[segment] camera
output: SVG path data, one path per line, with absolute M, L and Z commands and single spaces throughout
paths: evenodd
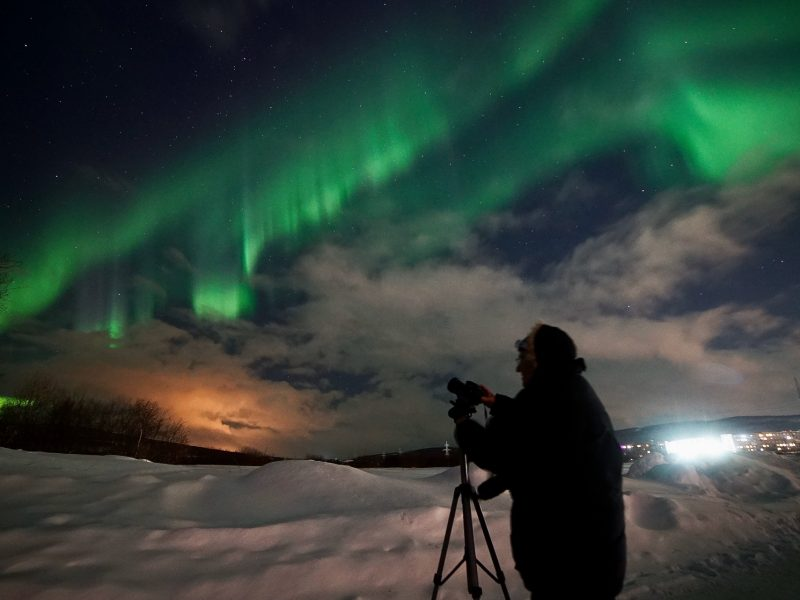
M 450 412 L 467 415 L 473 414 L 477 405 L 481 403 L 481 399 L 484 394 L 483 389 L 476 383 L 471 381 L 463 382 L 457 378 L 452 378 L 447 385 L 447 390 L 456 395 L 456 400 L 452 401 L 453 407 Z

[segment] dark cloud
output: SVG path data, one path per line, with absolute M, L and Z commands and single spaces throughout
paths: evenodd
M 226 426 L 232 429 L 237 430 L 262 430 L 267 428 L 261 425 L 254 423 L 234 420 L 232 419 L 221 419 L 221 423 Z
M 191 336 L 176 336 L 170 337 L 167 341 L 169 348 L 170 353 L 177 353 L 181 349 L 187 345 L 191 340 Z
M 185 332 L 195 339 L 207 339 L 217 344 L 223 343 L 223 335 L 217 330 L 217 326 L 213 322 L 203 321 L 194 316 L 190 311 L 172 310 L 161 316 L 161 321 Z
M 232 356 L 237 356 L 242 354 L 246 342 L 244 339 L 236 337 L 226 337 L 222 343 L 222 348 L 225 353 Z
M 164 257 L 170 265 L 188 273 L 192 273 L 196 271 L 195 267 L 190 262 L 184 253 L 176 247 L 169 247 L 162 252 Z
M 259 379 L 268 380 L 282 378 L 283 370 L 278 367 L 273 360 L 268 357 L 263 356 L 254 360 L 246 365 L 246 368 L 250 375 Z

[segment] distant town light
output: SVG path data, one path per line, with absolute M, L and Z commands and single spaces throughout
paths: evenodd
M 688 460 L 718 457 L 729 452 L 735 452 L 736 448 L 732 434 L 724 434 L 717 436 L 712 436 L 689 438 L 674 440 L 665 442 L 665 447 L 668 454 L 676 457 L 682 460 Z
M 710 454 L 705 451 L 709 448 L 714 449 L 721 444 L 724 452 L 741 452 L 748 453 L 771 452 L 782 454 L 800 454 L 800 429 L 771 432 L 766 431 L 745 433 L 725 434 L 718 436 L 697 436 L 688 440 L 684 438 L 668 442 L 661 439 L 652 438 L 646 441 L 632 440 L 620 445 L 625 461 L 632 462 L 654 452 L 672 456 L 675 461 Z M 708 437 L 712 442 L 701 441 L 699 445 L 690 443 L 696 439 L 704 440 Z M 717 450 L 711 450 L 710 455 L 718 454 Z M 682 451 L 682 446 L 687 446 L 688 450 Z

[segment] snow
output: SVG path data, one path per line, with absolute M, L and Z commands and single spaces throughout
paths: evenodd
M 459 482 L 458 469 L 363 469 L 312 461 L 281 461 L 259 467 L 175 466 L 111 456 L 84 456 L 25 452 L 0 448 L 0 598 L 7 599 L 283 599 L 405 599 L 430 597 L 454 489 Z M 800 597 L 800 456 L 738 455 L 691 465 L 649 458 L 648 469 L 638 465 L 624 481 L 630 566 L 622 599 L 655 598 L 775 599 Z M 508 541 L 508 493 L 481 505 L 513 599 L 529 597 L 513 568 Z M 463 566 L 440 590 L 439 599 L 469 598 Z M 463 554 L 460 510 L 449 547 L 447 573 Z M 484 599 L 502 598 L 500 587 L 481 572 Z M 476 521 L 478 559 L 492 567 Z M 486 474 L 473 468 L 472 483 L 477 484 Z M 560 493 L 542 481 L 543 493 Z

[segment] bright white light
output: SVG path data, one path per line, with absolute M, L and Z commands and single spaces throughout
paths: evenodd
M 735 446 L 732 435 L 728 434 L 724 434 L 716 437 L 713 436 L 690 438 L 669 441 L 665 442 L 666 450 L 668 454 L 673 455 L 682 460 L 689 460 L 703 458 L 711 458 L 720 456 L 726 453 L 735 451 Z

